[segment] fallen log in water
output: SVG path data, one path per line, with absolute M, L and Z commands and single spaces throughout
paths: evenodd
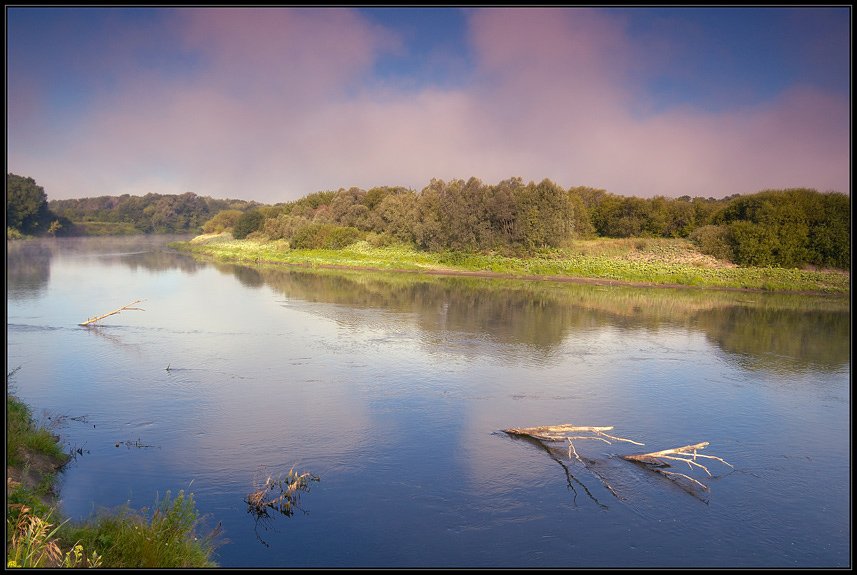
M 130 307 L 141 302 L 145 300 L 137 300 L 118 309 L 96 317 L 90 318 L 83 322 L 78 325 L 83 326 L 87 326 L 103 319 L 112 315 L 120 313 L 122 311 L 129 310 L 133 310 L 146 311 L 141 308 Z
M 542 441 L 567 441 L 569 456 L 582 462 L 574 446 L 573 441 L 586 439 L 597 440 L 612 444 L 607 438 L 617 441 L 626 442 L 641 446 L 645 444 L 625 438 L 618 437 L 604 433 L 613 429 L 613 426 L 576 426 L 572 424 L 562 424 L 550 426 L 542 426 L 526 428 L 511 428 L 503 431 L 511 435 L 527 436 Z M 594 435 L 569 435 L 578 433 L 594 433 Z
M 559 424 L 561 425 L 531 427 L 529 428 L 513 428 L 502 430 L 506 433 L 512 435 L 523 435 L 544 441 L 564 441 L 572 439 L 597 439 L 605 442 L 609 444 L 610 441 L 603 439 L 604 437 L 618 441 L 628 442 L 637 445 L 645 445 L 643 444 L 626 438 L 616 437 L 603 432 L 612 430 L 614 426 L 576 426 L 572 424 Z M 596 436 L 581 436 L 573 437 L 568 434 L 584 433 L 594 433 Z
M 568 458 L 572 457 L 597 476 L 604 486 L 617 498 L 622 499 L 605 478 L 592 468 L 592 461 L 584 461 L 576 451 L 573 441 L 587 439 L 603 441 L 608 444 L 612 444 L 611 440 L 631 443 L 640 446 L 645 444 L 630 439 L 618 437 L 604 432 L 613 430 L 613 426 L 578 426 L 571 424 L 558 425 L 523 428 L 510 428 L 502 431 L 506 434 L 517 437 L 522 437 L 536 442 L 551 454 L 553 450 L 546 443 L 563 441 L 568 443 Z M 566 466 L 552 455 L 550 456 L 564 468 L 569 479 L 569 487 L 574 489 L 571 483 L 572 476 Z M 606 507 L 593 497 L 587 488 L 581 483 L 586 492 L 599 506 Z M 578 435 L 581 433 L 591 433 L 595 435 Z
M 708 491 L 708 486 L 693 478 L 683 473 L 667 471 L 661 468 L 672 467 L 671 461 L 678 461 L 686 463 L 691 470 L 695 468 L 702 469 L 709 477 L 713 476 L 708 467 L 698 462 L 697 458 L 716 460 L 734 469 L 732 465 L 720 457 L 698 453 L 698 451 L 708 446 L 710 442 L 700 442 L 700 443 L 653 452 L 622 456 L 626 460 L 641 464 L 654 471 L 674 480 L 679 478 L 684 479 Z
M 556 442 L 568 442 L 568 458 L 574 458 L 599 477 L 603 483 L 614 495 L 618 496 L 606 480 L 592 469 L 590 460 L 585 460 L 577 453 L 573 441 L 587 439 L 599 440 L 611 445 L 611 440 L 631 443 L 637 445 L 645 445 L 636 441 L 606 433 L 612 430 L 614 426 L 576 426 L 572 424 L 555 425 L 504 429 L 503 432 L 512 436 L 526 438 L 539 444 L 551 453 L 557 448 L 548 447 L 547 443 Z M 642 465 L 648 469 L 679 483 L 688 491 L 693 493 L 695 486 L 708 491 L 708 486 L 687 474 L 663 469 L 670 467 L 674 461 L 684 462 L 691 470 L 700 469 L 710 477 L 714 477 L 708 467 L 699 461 L 704 459 L 717 461 L 733 469 L 735 467 L 720 457 L 698 453 L 709 445 L 709 441 L 688 445 L 658 451 L 621 456 L 623 459 Z M 578 435 L 586 432 L 592 435 Z M 563 466 L 568 473 L 568 468 Z

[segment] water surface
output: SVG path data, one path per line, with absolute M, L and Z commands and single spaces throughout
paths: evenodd
M 113 505 L 150 506 L 167 491 L 192 491 L 210 526 L 221 522 L 226 541 L 215 558 L 224 567 L 842 567 L 850 566 L 850 309 L 848 299 L 696 290 L 652 289 L 397 274 L 329 272 L 280 267 L 247 267 L 199 262 L 165 248 L 166 237 L 7 242 L 7 360 L 14 391 L 47 422 L 66 416 L 59 429 L 68 449 L 81 451 L 61 476 L 62 512 L 78 520 Z M 692 471 L 710 490 L 689 490 L 618 456 L 702 442 L 736 468 L 710 463 L 713 479 Z M 301 499 L 302 512 L 258 522 L 248 511 L 244 497 L 269 474 L 283 474 L 293 467 L 321 477 Z M 615 426 L 613 433 L 645 443 L 645 447 L 580 440 L 575 446 L 588 465 L 570 459 L 562 443 L 551 449 L 500 433 L 501 429 L 561 423 Z M 125 311 L 86 329 L 77 323 L 140 298 L 145 311 Z

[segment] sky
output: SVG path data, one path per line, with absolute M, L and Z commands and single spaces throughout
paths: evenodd
M 513 177 L 537 182 L 547 178 L 564 187 L 589 186 L 624 196 L 715 197 L 797 187 L 851 194 L 851 6 L 754 8 L 434 7 L 297 8 L 293 7 L 18 7 L 6 5 L 7 172 L 34 178 L 51 199 L 154 193 L 236 198 L 272 203 L 290 201 L 313 192 L 353 187 L 402 186 L 420 191 L 432 180 L 478 178 L 488 185 Z

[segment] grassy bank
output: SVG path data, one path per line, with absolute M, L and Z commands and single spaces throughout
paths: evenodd
M 279 263 L 308 266 L 476 275 L 648 285 L 838 294 L 847 294 L 850 290 L 850 275 L 846 272 L 767 268 L 743 268 L 699 253 L 688 240 L 654 238 L 581 240 L 566 248 L 546 251 L 531 257 L 512 257 L 500 255 L 451 252 L 425 252 L 406 246 L 374 247 L 363 240 L 340 250 L 292 250 L 284 241 L 234 240 L 227 234 L 198 236 L 193 241 L 171 244 L 177 248 L 220 261 L 240 263 Z
M 125 508 L 117 512 L 103 514 L 84 523 L 74 524 L 60 517 L 56 505 L 55 483 L 59 472 L 69 459 L 60 446 L 58 437 L 34 422 L 30 409 L 7 389 L 7 507 L 6 528 L 7 567 L 39 568 L 46 567 L 180 568 L 185 567 L 217 567 L 211 558 L 214 549 L 216 533 L 200 539 L 195 533 L 199 521 L 192 496 L 181 492 L 173 499 L 168 491 L 166 497 L 157 503 L 151 515 Z

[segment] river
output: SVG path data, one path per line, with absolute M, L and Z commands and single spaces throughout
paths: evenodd
M 546 282 L 243 266 L 200 262 L 166 247 L 167 237 L 57 239 L 7 242 L 7 373 L 20 366 L 9 384 L 41 421 L 55 426 L 75 458 L 59 477 L 62 513 L 76 520 L 127 503 L 135 508 L 150 507 L 167 492 L 191 491 L 208 527 L 221 524 L 223 536 L 214 558 L 222 567 L 850 567 L 850 299 L 741 292 L 615 287 Z M 317 475 L 291 516 L 271 511 L 266 519 L 249 512 L 245 498 L 269 476 L 280 477 L 292 469 Z M 545 445 L 504 434 L 505 428 L 560 424 L 614 427 L 609 433 L 646 444 L 574 440 L 581 461 L 569 456 L 566 444 Z M 704 460 L 712 475 L 677 461 L 672 469 L 697 479 L 706 489 L 621 459 L 621 455 L 659 450 L 707 441 L 704 451 L 733 465 Z M 84 328 L 78 323 L 141 298 L 140 310 L 127 310 Z

